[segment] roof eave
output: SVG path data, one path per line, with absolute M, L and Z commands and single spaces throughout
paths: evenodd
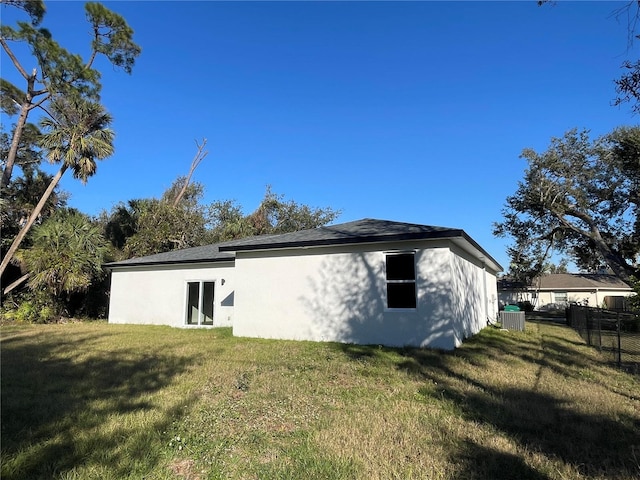
M 490 266 L 496 273 L 499 272 L 504 271 L 503 267 L 485 250 L 474 240 L 465 232 L 463 230 L 460 238 L 462 238 L 470 248 L 465 249 L 470 250 L 473 255 L 480 260 L 486 265 Z M 457 239 L 453 239 L 454 242 Z
M 226 258 L 201 259 L 185 260 L 156 261 L 152 262 L 129 262 L 131 263 L 114 262 L 102 265 L 104 269 L 110 271 L 119 268 L 150 266 L 179 265 L 190 264 L 207 263 L 230 262 L 235 262 L 235 256 L 231 256 Z
M 453 229 L 444 231 L 425 233 L 409 233 L 393 235 L 376 235 L 353 237 L 348 237 L 337 239 L 328 239 L 301 241 L 255 243 L 246 245 L 228 245 L 219 247 L 220 251 L 257 251 L 320 247 L 394 242 L 424 240 L 463 240 L 469 247 L 464 250 L 471 250 L 474 255 L 485 263 L 490 265 L 492 269 L 498 272 L 503 270 L 502 266 L 466 233 L 460 229 Z

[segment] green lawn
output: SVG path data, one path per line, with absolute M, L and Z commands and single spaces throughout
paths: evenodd
M 182 330 L 165 327 L 108 325 L 104 323 L 1 327 L 1 479 L 315 479 L 640 479 L 640 379 L 606 366 L 596 350 L 586 347 L 577 334 L 566 326 L 529 322 L 524 334 L 488 328 L 452 353 L 420 350 L 232 338 L 230 330 Z

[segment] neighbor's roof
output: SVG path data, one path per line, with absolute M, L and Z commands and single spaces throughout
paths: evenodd
M 336 225 L 324 226 L 312 229 L 278 235 L 259 236 L 228 242 L 220 246 L 220 251 L 244 251 L 291 248 L 387 242 L 409 240 L 448 239 L 456 241 L 466 250 L 470 250 L 476 257 L 484 259 L 492 263 L 497 270 L 503 270 L 499 263 L 462 230 L 442 227 L 373 219 L 366 219 Z
M 372 219 L 365 219 L 357 221 L 282 234 L 257 236 L 210 245 L 179 250 L 105 264 L 106 269 L 134 266 L 229 261 L 234 261 L 236 251 L 242 251 L 354 244 L 389 242 L 408 240 L 448 239 L 453 241 L 465 250 L 491 264 L 494 269 L 501 272 L 502 268 L 490 255 L 462 230 L 449 228 Z
M 215 244 L 178 250 L 142 257 L 134 258 L 122 261 L 109 263 L 104 265 L 107 268 L 111 268 L 150 265 L 157 265 L 183 263 L 197 263 L 206 262 L 233 261 L 236 255 L 232 252 L 220 252 L 219 247 L 225 243 Z
M 586 290 L 597 289 L 626 290 L 630 291 L 631 287 L 614 275 L 602 274 L 565 274 L 551 274 L 540 277 L 540 289 L 557 290 Z

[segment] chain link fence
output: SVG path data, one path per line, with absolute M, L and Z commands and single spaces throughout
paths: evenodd
M 588 344 L 597 348 L 608 357 L 611 362 L 615 362 L 618 366 L 634 373 L 640 374 L 640 314 L 632 312 L 620 312 L 575 305 L 571 305 L 567 310 L 566 316 L 568 325 L 575 329 Z

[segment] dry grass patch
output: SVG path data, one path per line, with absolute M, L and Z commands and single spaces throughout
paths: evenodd
M 634 377 L 606 366 L 597 351 L 585 346 L 575 332 L 563 326 L 529 322 L 524 334 L 487 329 L 453 352 L 232 338 L 229 330 L 176 330 L 171 328 L 80 324 L 2 328 L 2 478 L 119 479 L 327 479 L 627 479 L 640 478 L 640 382 Z

